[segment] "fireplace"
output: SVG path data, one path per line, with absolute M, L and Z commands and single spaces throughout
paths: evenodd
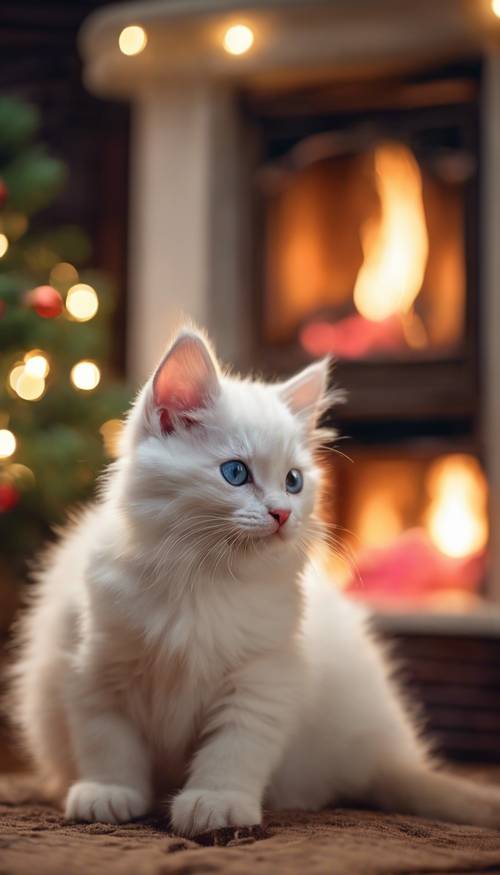
M 330 522 L 335 555 L 327 560 L 345 586 L 383 609 L 467 611 L 479 604 L 485 588 L 488 529 L 488 500 L 479 429 L 481 411 L 478 384 L 478 207 L 480 63 L 471 61 L 369 81 L 326 82 L 279 93 L 247 89 L 242 97 L 244 116 L 258 143 L 254 180 L 254 359 L 271 371 L 287 372 L 327 353 L 336 360 L 335 380 L 347 390 L 347 403 L 330 414 L 344 439 L 328 468 L 331 473 L 324 511 Z

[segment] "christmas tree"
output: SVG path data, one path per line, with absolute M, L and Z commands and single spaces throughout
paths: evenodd
M 113 307 L 111 289 L 97 272 L 84 268 L 89 256 L 89 243 L 80 229 L 68 226 L 48 231 L 42 213 L 64 187 L 66 167 L 37 142 L 39 120 L 36 108 L 14 99 L 0 97 L 0 538 L 2 562 L 21 575 L 54 526 L 64 520 L 66 509 L 91 495 L 98 470 L 115 451 L 120 416 L 128 402 L 128 391 L 107 372 L 106 362 L 109 358 L 110 332 L 109 318 Z

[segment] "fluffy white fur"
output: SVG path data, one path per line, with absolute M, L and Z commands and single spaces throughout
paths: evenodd
M 432 762 L 391 679 L 387 662 L 370 634 L 364 615 L 336 589 L 310 557 L 322 530 L 314 514 L 321 479 L 314 453 L 321 435 L 314 427 L 325 400 L 327 362 L 315 363 L 287 384 L 270 385 L 223 376 L 202 337 L 188 330 L 181 334 L 141 393 L 126 423 L 121 457 L 110 472 L 102 498 L 68 530 L 41 570 L 35 599 L 22 624 L 14 681 L 15 716 L 46 789 L 64 801 L 67 818 L 118 822 L 144 815 L 155 802 L 170 798 L 173 830 L 190 836 L 217 827 L 252 825 L 261 821 L 262 807 L 317 809 L 346 799 L 455 822 L 500 825 L 500 793 L 442 773 Z M 234 488 L 221 477 L 220 464 L 238 458 L 250 467 L 254 481 Z M 305 484 L 299 495 L 286 493 L 285 479 L 290 467 L 302 470 Z M 269 511 L 278 508 L 291 512 L 281 529 Z

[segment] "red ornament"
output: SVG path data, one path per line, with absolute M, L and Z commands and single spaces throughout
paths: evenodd
M 0 513 L 7 512 L 15 507 L 19 500 L 20 494 L 16 488 L 11 483 L 6 482 L 4 483 L 0 483 Z
M 63 309 L 63 301 L 58 291 L 54 287 L 47 285 L 37 287 L 29 292 L 26 298 L 26 302 L 28 306 L 35 310 L 38 315 L 43 318 L 54 318 L 60 315 Z
M 3 207 L 8 198 L 9 194 L 8 188 L 4 180 L 0 178 L 0 207 Z

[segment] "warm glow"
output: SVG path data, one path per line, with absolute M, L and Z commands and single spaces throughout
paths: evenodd
M 49 276 L 50 282 L 53 285 L 75 283 L 78 279 L 78 272 L 72 264 L 68 262 L 59 262 L 52 269 Z
M 394 499 L 393 491 L 375 487 L 367 496 L 360 511 L 358 526 L 359 539 L 363 547 L 381 547 L 388 546 L 402 532 L 404 527 L 403 520 Z
M 23 365 L 12 370 L 10 377 L 10 382 L 12 387 L 20 398 L 29 401 L 34 401 L 39 399 L 43 394 L 45 390 L 45 380 L 41 377 L 34 376 L 28 373 Z
M 14 435 L 10 430 L 6 429 L 0 429 L 0 458 L 3 459 L 10 457 L 15 451 L 16 447 L 16 439 Z
M 69 289 L 66 299 L 66 307 L 69 313 L 78 321 L 84 322 L 93 318 L 97 312 L 99 305 L 98 297 L 94 289 L 89 285 L 81 283 L 73 286 Z
M 500 0 L 492 0 L 491 5 L 492 10 L 495 15 L 499 18 L 500 18 Z
M 254 42 L 254 35 L 252 30 L 248 26 L 240 24 L 229 27 L 225 33 L 223 42 L 224 48 L 229 54 L 236 55 L 240 55 L 246 53 L 252 46 Z
M 136 55 L 142 52 L 145 48 L 147 44 L 147 35 L 144 29 L 138 25 L 131 25 L 124 28 L 120 33 L 118 42 L 121 52 L 128 56 Z
M 71 371 L 71 379 L 76 388 L 86 391 L 94 390 L 99 383 L 101 375 L 99 369 L 95 363 L 90 361 L 81 361 L 74 366 Z
M 117 419 L 111 419 L 102 424 L 99 430 L 102 436 L 105 450 L 108 456 L 115 458 L 119 455 L 119 445 L 121 436 L 123 429 L 123 422 Z
M 437 547 L 446 555 L 458 558 L 472 555 L 485 548 L 488 538 L 487 487 L 484 475 L 476 459 L 466 455 L 452 455 L 439 460 L 432 465 L 427 478 L 427 486 L 431 499 L 426 521 L 431 538 Z
M 25 372 L 31 376 L 39 378 L 44 378 L 48 375 L 50 367 L 48 360 L 40 351 L 33 351 L 25 355 L 25 363 L 24 368 Z
M 4 256 L 5 255 L 7 251 L 9 246 L 9 242 L 8 239 L 4 233 L 0 233 L 0 258 Z
M 361 238 L 364 260 L 357 277 L 354 290 L 354 302 L 359 313 L 370 321 L 381 321 L 397 313 L 408 314 L 422 286 L 428 255 L 428 239 L 422 193 L 422 182 L 418 164 L 410 150 L 401 145 L 387 144 L 375 149 L 376 185 L 380 200 L 380 215 L 366 221 L 361 230 Z

